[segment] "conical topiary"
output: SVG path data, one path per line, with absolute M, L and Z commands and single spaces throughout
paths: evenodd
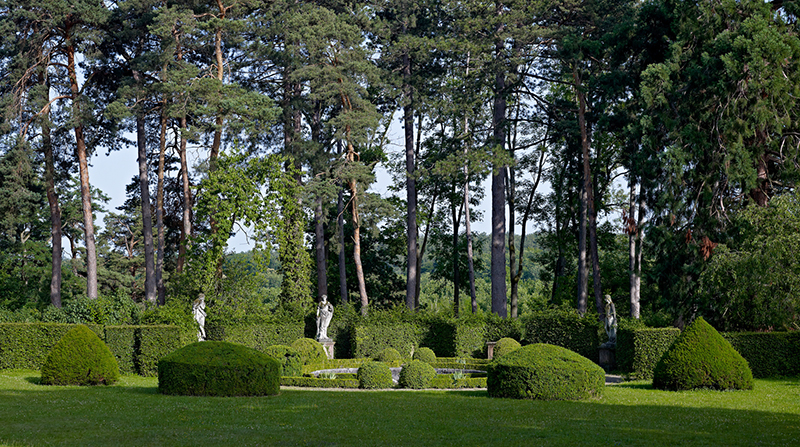
M 669 390 L 684 390 L 706 388 L 722 390 L 737 389 L 753 389 L 753 378 L 751 370 L 746 360 L 716 330 L 700 317 L 687 327 L 674 343 L 664 354 L 654 369 L 653 387 L 658 389 Z
M 41 383 L 48 385 L 109 385 L 115 383 L 119 378 L 119 367 L 116 359 L 107 346 L 94 332 L 84 325 L 79 325 L 69 331 L 54 345 L 41 368 Z

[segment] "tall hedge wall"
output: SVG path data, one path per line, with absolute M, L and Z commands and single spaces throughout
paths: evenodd
M 138 326 L 128 325 L 122 325 L 120 326 L 105 326 L 104 331 L 106 344 L 115 356 L 119 366 L 120 373 L 125 374 L 137 374 L 136 361 L 136 330 Z
M 185 333 L 180 327 L 169 325 L 154 325 L 152 326 L 140 326 L 136 328 L 136 367 L 139 374 L 143 376 L 157 376 L 157 366 L 160 359 L 187 344 L 187 338 Z
M 0 323 L 0 369 L 39 369 L 53 346 L 60 340 L 65 333 L 76 326 L 75 324 L 43 323 Z M 102 339 L 104 338 L 103 328 L 99 325 L 89 324 L 88 327 Z
M 392 324 L 357 325 L 352 328 L 352 354 L 353 358 L 371 357 L 386 348 L 394 348 L 404 357 L 410 357 L 412 349 L 419 347 L 425 333 L 424 329 L 419 325 L 411 323 L 398 323 Z
M 600 324 L 595 316 L 589 315 L 582 317 L 574 310 L 554 310 L 527 315 L 521 319 L 524 333 L 523 344 L 545 343 L 562 347 L 575 352 L 597 363 L 599 359 L 598 351 Z
M 212 325 L 207 328 L 207 337 L 210 340 L 223 341 L 244 345 L 262 351 L 270 346 L 277 345 L 291 345 L 292 342 L 304 336 L 304 322 L 297 322 L 296 323 L 266 324 L 234 325 L 229 326 L 217 325 Z
M 674 342 L 680 334 L 680 330 L 676 328 L 623 328 L 618 331 L 616 350 L 616 365 L 619 370 L 631 373 L 638 379 L 650 379 L 653 375 L 653 369 L 664 353 Z
M 800 375 L 800 332 L 793 332 L 743 333 L 726 333 L 722 334 L 748 362 L 755 378 L 762 378 Z

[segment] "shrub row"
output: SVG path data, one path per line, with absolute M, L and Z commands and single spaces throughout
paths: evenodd
M 761 378 L 788 376 L 794 376 L 800 374 L 800 331 L 792 332 L 744 333 L 722 333 L 723 337 L 728 340 L 731 344 L 748 362 L 754 377 Z
M 356 379 L 342 379 L 338 378 L 334 379 L 329 379 L 310 377 L 280 377 L 280 386 L 310 387 L 319 388 L 359 388 L 359 381 Z
M 653 369 L 662 356 L 680 335 L 680 330 L 676 328 L 621 328 L 618 332 L 616 350 L 616 367 L 621 371 L 630 373 L 640 379 L 649 379 L 653 377 Z
M 454 389 L 477 388 L 487 388 L 487 377 L 471 377 L 459 379 L 453 379 L 451 375 L 437 375 L 430 383 L 429 388 L 440 389 Z
M 71 329 L 78 325 L 75 324 L 41 323 L 0 323 L 0 369 L 40 369 L 43 363 L 53 346 Z M 88 325 L 88 327 L 102 339 L 104 338 L 103 327 L 99 325 Z

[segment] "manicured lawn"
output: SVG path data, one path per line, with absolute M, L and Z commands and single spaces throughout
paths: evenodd
M 212 398 L 164 396 L 157 393 L 157 379 L 126 376 L 113 387 L 54 387 L 37 385 L 39 374 L 33 371 L 0 371 L 0 442 L 4 445 L 138 446 L 187 445 L 369 446 L 430 445 L 483 446 L 492 445 L 703 446 L 800 445 L 800 379 L 758 380 L 754 391 L 723 392 L 701 391 L 675 393 L 652 390 L 648 383 L 636 382 L 608 387 L 604 399 L 585 402 L 540 402 L 488 398 L 485 391 L 321 391 L 285 389 L 277 396 L 253 398 Z

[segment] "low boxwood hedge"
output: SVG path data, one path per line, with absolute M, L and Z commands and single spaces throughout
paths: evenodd
M 413 359 L 422 361 L 430 364 L 436 362 L 436 355 L 432 349 L 425 347 L 420 347 L 414 352 Z
M 499 339 L 494 347 L 493 354 L 493 358 L 498 358 L 503 356 L 521 347 L 521 344 L 516 340 L 512 338 L 507 337 Z
M 458 379 L 454 379 L 450 374 L 445 375 L 441 374 L 431 380 L 428 388 L 437 389 L 454 389 L 477 388 L 486 388 L 487 384 L 487 377 L 470 377 Z
M 359 381 L 356 379 L 345 379 L 343 378 L 329 379 L 310 377 L 280 377 L 280 386 L 304 387 L 319 388 L 345 388 L 352 389 L 359 388 Z
M 605 385 L 605 374 L 602 368 L 588 359 L 565 348 L 547 344 L 532 344 L 520 348 L 496 360 L 489 364 L 487 383 L 488 394 L 493 397 L 503 397 L 545 400 L 578 400 L 603 396 Z
M 78 325 L 67 332 L 53 347 L 44 362 L 41 369 L 41 383 L 47 385 L 109 385 L 115 383 L 119 378 L 119 369 L 116 359 L 109 349 L 97 334 L 84 325 Z
M 207 396 L 253 396 L 278 394 L 280 385 L 280 363 L 266 354 L 251 348 L 227 342 L 213 341 L 203 341 L 194 343 L 177 350 L 160 360 L 158 364 L 158 389 L 163 394 Z
M 318 341 L 308 338 L 300 338 L 291 343 L 291 347 L 299 352 L 304 365 L 321 363 L 327 360 L 327 355 L 322 345 Z
M 390 347 L 382 350 L 375 355 L 374 359 L 380 362 L 393 362 L 402 360 L 402 356 L 400 354 L 396 349 Z
M 419 389 L 428 388 L 433 378 L 436 377 L 436 372 L 434 368 L 427 363 L 417 360 L 412 360 L 412 361 L 403 366 L 400 372 L 398 384 L 400 387 L 405 388 Z
M 263 352 L 279 361 L 281 365 L 280 374 L 282 376 L 302 376 L 302 358 L 299 352 L 295 349 L 291 347 L 283 345 L 276 345 L 265 348 Z

